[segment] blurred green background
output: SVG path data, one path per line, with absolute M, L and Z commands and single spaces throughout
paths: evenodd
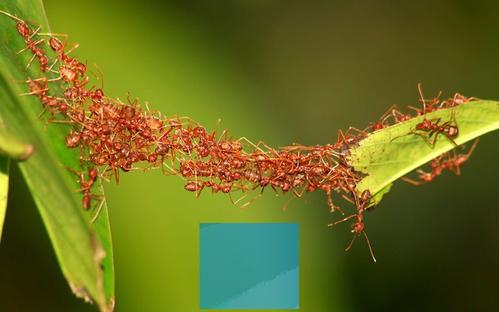
M 422 82 L 429 98 L 442 89 L 447 97 L 459 92 L 468 96 L 499 100 L 499 4 L 483 1 L 422 1 L 407 3 L 399 1 L 367 1 L 363 2 L 250 0 L 238 1 L 82 1 L 44 0 L 53 32 L 69 33 L 72 41 L 81 43 L 77 53 L 96 73 L 103 71 L 106 94 L 124 98 L 128 92 L 168 115 L 190 116 L 212 130 L 218 117 L 234 137 L 245 136 L 254 141 L 261 139 L 274 146 L 299 142 L 305 144 L 322 144 L 336 140 L 336 129 L 352 126 L 361 128 L 374 121 L 392 104 L 415 104 L 417 100 L 417 82 Z M 300 311 L 388 311 L 495 310 L 499 301 L 499 163 L 499 132 L 485 135 L 460 178 L 447 174 L 430 185 L 415 187 L 399 182 L 378 208 L 367 215 L 367 229 L 379 262 L 372 263 L 365 241 L 359 240 L 348 254 L 343 251 L 350 238 L 348 224 L 331 229 L 325 225 L 338 216 L 329 214 L 324 194 L 307 194 L 304 200 L 293 200 L 285 213 L 286 197 L 277 198 L 270 192 L 243 210 L 233 206 L 227 197 L 205 193 L 198 199 L 184 190 L 181 179 L 162 176 L 160 172 L 124 174 L 119 185 L 106 184 L 115 252 L 117 302 L 116 311 L 199 311 L 198 226 L 200 222 L 298 222 L 300 226 Z M 96 311 L 93 307 L 72 296 L 58 266 L 43 224 L 17 169 L 13 168 L 10 195 L 3 240 L 0 249 L 0 311 Z

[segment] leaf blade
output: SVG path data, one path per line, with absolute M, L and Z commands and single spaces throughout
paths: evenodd
M 40 72 L 34 64 L 27 72 L 24 67 L 29 58 L 28 53 L 15 55 L 25 44 L 16 32 L 15 21 L 0 13 L 0 42 L 7 42 L 0 46 L 0 122 L 5 125 L 3 135 L 16 138 L 23 142 L 29 142 L 35 146 L 35 153 L 26 161 L 19 164 L 22 173 L 33 195 L 36 204 L 44 222 L 58 260 L 64 275 L 74 292 L 79 296 L 96 302 L 102 311 L 112 311 L 114 304 L 114 276 L 112 247 L 108 217 L 107 206 L 104 201 L 99 223 L 91 224 L 92 212 L 84 212 L 81 203 L 81 196 L 76 190 L 80 187 L 75 181 L 76 177 L 64 167 L 79 168 L 78 151 L 69 150 L 63 142 L 69 126 L 42 123 L 38 117 L 42 107 L 35 97 L 21 97 L 16 95 L 26 91 L 22 85 L 15 82 L 39 76 Z M 40 21 L 43 29 L 49 31 L 41 1 L 18 0 L 0 3 L 0 9 L 30 21 Z M 101 261 L 106 261 L 105 270 L 101 269 Z
M 0 242 L 1 242 L 3 226 L 7 207 L 8 192 L 9 176 L 9 158 L 0 154 Z
M 444 109 L 411 119 L 405 122 L 374 132 L 356 146 L 351 149 L 348 159 L 349 164 L 356 170 L 367 175 L 357 184 L 357 191 L 361 193 L 368 189 L 372 194 L 376 194 L 392 182 L 443 153 L 455 148 L 452 142 L 440 134 L 434 147 L 429 146 L 422 138 L 416 135 L 408 135 L 424 118 L 431 119 L 441 118 L 442 122 L 449 121 L 453 113 L 460 131 L 455 141 L 459 145 L 499 128 L 499 101 L 470 101 L 472 102 L 452 108 Z

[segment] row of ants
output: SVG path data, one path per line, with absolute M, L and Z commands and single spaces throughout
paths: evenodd
M 419 116 L 425 116 L 409 134 L 421 136 L 432 148 L 441 134 L 452 142 L 460 134 L 454 116 L 448 121 L 442 123 L 440 119 L 426 119 L 426 113 L 467 103 L 471 100 L 457 93 L 452 99 L 441 101 L 437 98 L 428 100 L 423 97 L 420 85 L 418 86 L 422 108 L 411 107 L 417 115 L 406 114 L 393 107 L 377 121 L 364 130 L 352 128 L 345 132 L 338 131 L 338 140 L 333 144 L 310 146 L 294 145 L 274 149 L 261 142 L 255 144 L 246 138 L 230 139 L 225 130 L 219 136 L 215 131 L 208 133 L 205 128 L 188 118 L 164 117 L 158 112 L 143 109 L 137 100 L 127 99 L 127 103 L 106 97 L 102 89 L 89 86 L 86 65 L 67 55 L 76 47 L 66 52 L 66 45 L 53 35 L 39 33 L 40 27 L 33 31 L 26 22 L 8 13 L 0 11 L 15 20 L 18 32 L 24 40 L 26 47 L 34 54 L 27 67 L 37 57 L 41 71 L 58 74 L 55 78 L 44 77 L 27 81 L 29 92 L 25 94 L 38 97 L 44 109 L 52 115 L 51 122 L 67 123 L 72 126 L 64 142 L 68 148 L 79 148 L 82 172 L 72 171 L 78 175 L 83 209 L 91 209 L 93 200 L 100 198 L 91 192 L 98 179 L 113 176 L 119 183 L 119 173 L 138 169 L 147 170 L 160 167 L 165 174 L 176 174 L 185 180 L 184 189 L 199 196 L 205 188 L 210 188 L 212 192 L 229 194 L 238 190 L 244 192 L 243 199 L 251 190 L 270 187 L 276 192 L 291 193 L 300 198 L 304 192 L 324 191 L 330 211 L 342 210 L 333 204 L 332 194 L 337 192 L 356 206 L 355 213 L 331 224 L 335 225 L 353 219 L 352 230 L 354 235 L 347 251 L 358 236 L 364 235 L 374 261 L 374 254 L 364 228 L 363 214 L 370 207 L 372 196 L 368 190 L 358 194 L 356 187 L 363 175 L 347 164 L 346 159 L 350 149 L 371 133 Z M 431 161 L 431 172 L 418 171 L 418 180 L 405 179 L 416 185 L 431 181 L 445 170 L 450 170 L 458 174 L 461 166 L 469 157 L 476 146 L 477 141 L 467 154 L 446 153 Z M 49 35 L 48 45 L 55 55 L 54 63 L 49 67 L 49 59 L 39 46 L 46 39 L 35 40 L 36 36 Z M 50 95 L 49 83 L 55 83 L 60 88 L 54 88 L 58 96 Z

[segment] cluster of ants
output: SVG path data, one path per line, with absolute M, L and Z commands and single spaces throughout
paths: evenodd
M 342 210 L 333 204 L 332 193 L 338 193 L 356 206 L 357 212 L 329 225 L 334 225 L 352 219 L 356 220 L 352 225 L 353 238 L 347 249 L 351 247 L 356 237 L 364 235 L 374 260 L 370 242 L 364 230 L 363 215 L 373 198 L 368 190 L 359 195 L 355 187 L 362 177 L 362 173 L 355 171 L 346 161 L 350 148 L 356 145 L 370 133 L 433 111 L 466 103 L 469 99 L 458 94 L 446 101 L 424 99 L 420 88 L 422 108 L 413 108 L 415 115 L 401 113 L 396 107 L 392 107 L 381 119 L 364 130 L 352 128 L 345 132 L 338 131 L 338 140 L 333 144 L 311 146 L 293 145 L 274 149 L 261 142 L 255 144 L 245 138 L 231 139 L 224 130 L 220 135 L 215 131 L 209 133 L 205 128 L 188 118 L 167 117 L 143 107 L 135 100 L 128 98 L 126 103 L 105 96 L 103 90 L 89 85 L 86 65 L 67 55 L 75 48 L 66 52 L 66 45 L 53 34 L 39 33 L 40 27 L 34 30 L 24 21 L 6 12 L 0 11 L 16 21 L 18 31 L 27 45 L 22 51 L 29 50 L 34 54 L 27 67 L 37 58 L 42 72 L 48 72 L 56 78 L 43 77 L 28 80 L 29 94 L 38 97 L 43 107 L 51 116 L 47 121 L 71 124 L 71 129 L 67 135 L 65 144 L 69 148 L 78 148 L 80 152 L 80 161 L 83 172 L 72 171 L 78 175 L 83 209 L 91 209 L 94 200 L 102 197 L 91 192 L 98 178 L 114 177 L 119 183 L 119 173 L 131 170 L 161 168 L 165 174 L 176 174 L 185 180 L 185 189 L 199 196 L 204 189 L 229 194 L 235 191 L 243 191 L 243 197 L 232 202 L 236 204 L 256 188 L 262 191 L 268 187 L 279 193 L 291 193 L 300 198 L 305 192 L 324 191 L 330 211 Z M 429 183 L 444 170 L 450 170 L 458 174 L 460 166 L 466 161 L 475 147 L 476 142 L 467 154 L 445 153 L 431 162 L 431 172 L 418 171 L 418 180 L 406 179 L 413 184 Z M 459 133 L 455 120 L 445 121 L 424 119 L 411 133 L 422 137 L 430 144 L 434 145 L 438 136 L 443 135 L 453 142 Z M 53 64 L 49 66 L 49 58 L 40 46 L 46 41 L 54 56 Z M 251 199 L 240 207 L 251 204 Z M 41 36 L 48 37 L 37 40 Z

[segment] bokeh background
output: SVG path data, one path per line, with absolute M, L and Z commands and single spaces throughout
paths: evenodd
M 106 94 L 124 98 L 128 92 L 168 115 L 190 116 L 213 130 L 218 117 L 234 137 L 245 136 L 254 141 L 263 139 L 273 147 L 293 143 L 322 144 L 336 140 L 336 129 L 352 126 L 361 128 L 374 121 L 392 104 L 415 104 L 417 100 L 417 82 L 422 82 L 429 98 L 441 90 L 449 97 L 455 93 L 499 100 L 499 5 L 484 1 L 365 1 L 361 2 L 258 0 L 220 1 L 81 1 L 45 0 L 46 10 L 54 32 L 69 33 L 72 41 L 80 43 L 77 55 L 86 60 L 96 73 L 102 70 Z M 282 210 L 288 198 L 277 198 L 270 192 L 243 210 L 233 206 L 228 197 L 206 193 L 198 199 L 183 190 L 181 180 L 155 172 L 126 174 L 118 185 L 106 184 L 115 252 L 117 302 L 116 311 L 199 311 L 198 226 L 200 222 L 298 222 L 300 226 L 300 311 L 484 311 L 497 309 L 499 288 L 499 132 L 485 135 L 460 178 L 447 173 L 430 185 L 416 187 L 398 182 L 378 208 L 367 215 L 367 229 L 378 259 L 376 265 L 371 261 L 365 241 L 359 240 L 348 254 L 343 251 L 350 238 L 348 224 L 331 229 L 325 225 L 338 216 L 330 214 L 323 194 L 308 194 L 304 200 L 293 200 L 286 211 Z M 62 276 L 42 222 L 17 169 L 13 168 L 4 237 L 0 249 L 0 311 L 96 311 L 94 307 L 74 298 Z

